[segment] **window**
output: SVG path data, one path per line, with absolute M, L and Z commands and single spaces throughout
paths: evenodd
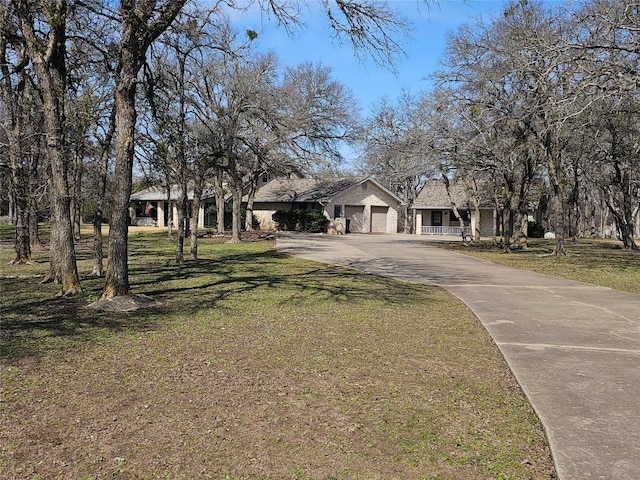
M 262 174 L 262 183 L 267 183 L 269 179 L 269 174 L 266 172 Z
M 334 218 L 338 218 L 342 217 L 342 205 L 335 205 L 334 208 Z
M 431 224 L 433 226 L 442 226 L 442 211 L 432 211 Z

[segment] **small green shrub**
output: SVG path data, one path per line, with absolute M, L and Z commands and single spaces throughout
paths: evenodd
M 293 231 L 315 233 L 326 232 L 327 227 L 329 220 L 320 212 L 316 211 L 298 210 L 289 211 L 281 210 L 276 211 L 272 216 L 273 221 L 278 225 L 278 230 L 283 231 Z
M 544 228 L 540 224 L 535 221 L 529 221 L 528 224 L 528 237 L 531 238 L 543 238 L 544 236 Z

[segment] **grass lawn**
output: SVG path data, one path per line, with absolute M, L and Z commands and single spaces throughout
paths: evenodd
M 204 239 L 199 243 L 201 259 L 178 266 L 171 262 L 174 246 L 162 233 L 130 232 L 130 275 L 133 292 L 153 296 L 161 305 L 132 313 L 105 313 L 86 307 L 101 293 L 102 279 L 83 278 L 83 293 L 70 298 L 55 298 L 56 286 L 39 284 L 36 275 L 46 272 L 46 252 L 37 252 L 35 266 L 10 267 L 11 252 L 10 231 L 0 228 L 0 263 L 1 374 L 0 477 L 14 479 L 431 479 L 555 479 L 543 429 L 486 331 L 463 304 L 441 289 L 398 282 L 275 254 L 272 241 L 225 244 L 223 239 Z M 88 240 L 81 243 L 78 255 L 81 274 L 92 271 Z
M 576 242 L 572 240 L 565 240 L 566 256 L 551 256 L 555 240 L 530 239 L 528 250 L 513 249 L 511 253 L 505 253 L 490 241 L 484 241 L 466 248 L 461 242 L 428 242 L 429 245 L 438 246 L 481 258 L 496 263 L 589 283 L 638 294 L 640 294 L 640 252 L 622 249 L 620 241 L 599 239 L 581 239 Z

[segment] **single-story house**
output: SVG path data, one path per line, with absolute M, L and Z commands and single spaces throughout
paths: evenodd
M 177 199 L 180 192 L 176 186 L 172 187 L 169 197 L 166 187 L 153 186 L 135 193 L 130 196 L 129 213 L 132 225 L 145 226 L 153 226 L 164 227 L 168 225 L 170 208 L 174 221 L 178 218 L 177 207 Z M 204 205 L 200 209 L 198 223 L 199 228 L 205 228 L 205 210 Z M 193 190 L 189 189 L 187 193 L 188 200 L 190 203 L 193 199 Z M 206 196 L 210 195 L 207 189 Z
M 461 182 L 451 182 L 448 195 L 444 182 L 440 179 L 429 181 L 415 200 L 413 207 L 415 217 L 416 233 L 426 235 L 462 235 L 462 229 L 453 209 L 454 204 L 464 222 L 466 234 L 472 234 L 479 225 L 480 235 L 489 237 L 493 235 L 494 217 L 494 208 L 490 198 L 486 192 L 481 195 L 479 213 L 479 219 L 476 215 L 474 203 Z
M 372 178 L 326 180 L 307 178 L 275 178 L 262 186 L 256 192 L 253 208 L 253 215 L 262 230 L 272 230 L 277 228 L 271 216 L 278 210 L 289 210 L 300 209 L 321 211 L 330 221 L 330 230 L 339 233 L 397 233 L 398 209 L 402 202 L 399 198 Z M 246 195 L 243 200 L 248 201 Z
M 323 180 L 303 177 L 296 173 L 283 177 L 276 177 L 266 174 L 260 176 L 253 206 L 253 215 L 261 230 L 274 230 L 276 226 L 272 218 L 275 211 L 300 209 L 321 211 L 331 222 L 329 228 L 337 232 L 352 233 L 397 233 L 398 209 L 402 202 L 399 198 L 372 178 Z M 177 218 L 176 201 L 179 193 L 177 187 L 172 187 L 169 202 L 166 187 L 150 187 L 131 195 L 130 204 L 131 225 L 151 225 L 162 227 L 167 225 L 169 217 L 169 209 L 173 209 L 173 219 Z M 203 194 L 198 220 L 198 228 L 211 228 L 217 225 L 217 211 L 211 188 L 207 188 Z M 193 199 L 193 191 L 188 191 L 189 202 Z M 249 202 L 246 194 L 243 198 L 244 207 Z

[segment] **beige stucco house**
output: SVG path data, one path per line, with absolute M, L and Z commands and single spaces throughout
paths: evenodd
M 307 178 L 275 178 L 260 187 L 256 193 L 253 209 L 253 215 L 263 230 L 272 230 L 277 228 L 271 216 L 278 210 L 289 210 L 300 209 L 321 211 L 330 221 L 329 231 L 336 233 L 397 233 L 398 209 L 402 202 L 399 198 L 372 178 L 326 180 Z
M 278 210 L 289 210 L 300 209 L 321 211 L 330 221 L 330 231 L 338 233 L 397 233 L 398 209 L 402 201 L 372 178 L 322 180 L 310 178 L 303 178 L 297 174 L 274 178 L 270 175 L 265 174 L 260 176 L 253 206 L 253 215 L 261 230 L 276 230 L 276 225 L 271 216 Z M 165 187 L 151 187 L 131 195 L 130 209 L 131 225 L 151 225 L 161 227 L 166 226 L 169 218 L 169 210 L 173 211 L 173 219 L 177 218 L 176 201 L 178 190 L 173 188 L 169 198 Z M 208 189 L 203 195 L 198 218 L 198 228 L 215 227 L 217 222 L 215 204 L 211 193 Z M 246 194 L 243 198 L 243 206 L 247 205 L 249 199 Z M 190 202 L 194 196 L 191 190 L 187 195 Z
M 479 218 L 475 211 L 473 200 L 461 183 L 451 182 L 448 195 L 444 182 L 440 180 L 432 180 L 427 183 L 414 203 L 413 208 L 415 217 L 416 233 L 424 235 L 461 235 L 463 230 L 458 219 L 455 215 L 453 207 L 454 204 L 463 220 L 465 233 L 472 234 L 478 227 L 482 237 L 492 237 L 494 221 L 494 209 L 490 198 L 486 192 L 482 193 L 480 199 Z

